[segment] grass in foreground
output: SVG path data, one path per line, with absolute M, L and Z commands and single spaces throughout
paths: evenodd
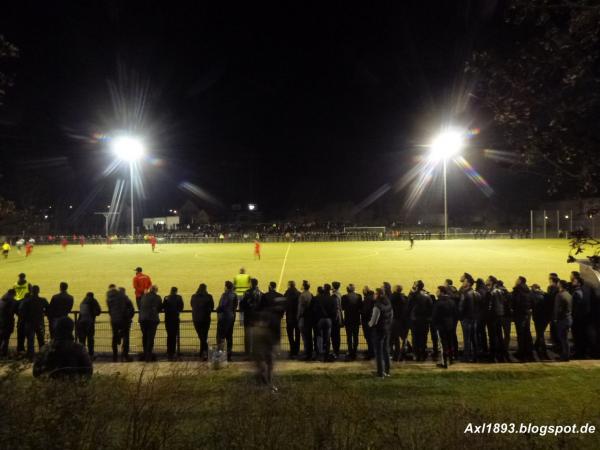
M 176 364 L 166 376 L 146 375 L 138 378 L 116 374 L 96 376 L 88 385 L 36 380 L 8 369 L 0 379 L 0 409 L 3 413 L 0 440 L 1 448 L 95 449 L 102 448 L 185 449 L 189 448 L 258 449 L 303 448 L 325 449 L 392 448 L 498 448 L 599 448 L 600 434 L 548 436 L 495 434 L 464 435 L 468 423 L 500 422 L 533 423 L 538 425 L 591 423 L 600 427 L 600 389 L 597 383 L 600 372 L 598 367 L 532 366 L 524 370 L 425 371 L 417 367 L 399 371 L 385 381 L 373 379 L 366 364 L 357 370 L 319 371 L 295 370 L 282 372 L 276 379 L 281 393 L 273 394 L 256 386 L 250 374 L 236 367 L 217 372 L 208 370 L 203 366 L 181 372 Z

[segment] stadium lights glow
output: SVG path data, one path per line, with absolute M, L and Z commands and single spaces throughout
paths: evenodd
M 464 134 L 458 130 L 454 129 L 448 129 L 441 132 L 436 136 L 435 136 L 430 145 L 430 151 L 429 156 L 430 160 L 435 161 L 446 160 L 458 155 L 464 146 Z
M 448 237 L 448 219 L 447 196 L 447 161 L 453 157 L 458 155 L 465 146 L 465 133 L 455 128 L 446 128 L 436 135 L 429 146 L 429 159 L 431 163 L 443 162 L 444 207 L 444 235 L 446 240 Z
M 112 149 L 116 156 L 123 161 L 132 162 L 138 161 L 143 155 L 145 151 L 144 145 L 141 139 L 131 136 L 118 136 L 112 140 Z
M 565 215 L 565 219 L 569 219 L 569 216 L 567 215 Z
M 256 210 L 256 205 L 251 203 L 249 204 L 248 205 L 248 210 L 251 211 L 252 211 Z
M 137 166 L 136 164 L 143 156 L 145 152 L 145 146 L 142 140 L 136 136 L 124 135 L 116 135 L 111 141 L 112 152 L 121 160 L 129 163 L 130 177 L 131 217 L 131 238 L 133 239 L 135 235 L 134 218 L 134 191 L 133 187 L 134 183 L 134 170 Z

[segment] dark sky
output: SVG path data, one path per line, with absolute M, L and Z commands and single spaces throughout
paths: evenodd
M 486 131 L 488 123 L 474 106 L 460 109 L 472 82 L 463 78 L 463 64 L 474 49 L 496 45 L 501 8 L 495 1 L 458 1 L 402 1 L 394 9 L 366 2 L 363 8 L 350 8 L 348 2 L 322 2 L 316 6 L 296 1 L 293 6 L 239 6 L 232 2 L 217 8 L 210 2 L 199 2 L 193 7 L 173 2 L 160 2 L 160 7 L 121 1 L 73 2 L 13 2 L 2 10 L 0 33 L 20 48 L 20 58 L 9 66 L 16 79 L 0 110 L 0 143 L 3 156 L 4 195 L 27 201 L 60 205 L 73 203 L 85 215 L 109 201 L 117 178 L 128 174 L 122 170 L 107 176 L 102 173 L 112 159 L 105 142 L 95 142 L 93 135 L 128 128 L 145 137 L 153 160 L 144 162 L 145 214 L 157 214 L 180 205 L 189 195 L 177 187 L 184 181 L 199 186 L 227 207 L 233 203 L 257 202 L 268 217 L 279 217 L 296 208 L 321 208 L 330 203 L 348 202 L 357 203 L 384 184 L 393 183 L 411 167 L 423 137 L 450 117 Z M 501 180 L 494 179 L 495 167 L 473 155 L 473 163 L 501 189 Z M 26 194 L 10 174 L 26 170 L 31 179 Z M 401 203 L 402 194 L 389 193 L 380 201 Z

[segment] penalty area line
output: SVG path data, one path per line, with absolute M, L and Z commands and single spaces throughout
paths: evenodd
M 291 241 L 288 245 L 284 258 L 284 259 L 281 270 L 278 283 L 277 286 L 280 287 L 281 285 L 286 264 L 290 248 L 291 248 Z

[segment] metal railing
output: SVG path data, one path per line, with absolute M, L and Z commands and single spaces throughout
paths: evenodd
M 177 342 L 178 353 L 182 355 L 198 355 L 200 348 L 200 342 L 193 323 L 190 310 L 184 310 L 180 316 L 180 330 Z M 108 312 L 104 311 L 96 320 L 95 329 L 95 354 L 107 354 L 112 353 L 112 330 Z M 137 311 L 131 324 L 130 338 L 130 354 L 142 353 L 142 335 L 136 319 Z M 244 329 L 237 314 L 233 330 L 233 352 L 239 354 L 244 352 Z M 156 354 L 166 353 L 167 345 L 167 334 L 164 321 L 161 316 L 161 321 L 157 329 L 155 340 L 155 350 Z M 216 346 L 217 314 L 213 311 L 211 319 L 211 324 L 208 335 L 208 342 L 209 348 Z M 282 353 L 290 350 L 285 317 L 281 322 L 281 339 L 279 349 Z M 345 328 L 341 326 L 340 335 L 340 352 L 345 353 L 347 349 Z M 359 351 L 366 351 L 366 342 L 364 338 L 362 328 L 359 330 Z M 16 349 L 17 333 L 15 328 L 8 347 L 12 350 Z M 516 346 L 516 330 L 513 323 L 511 330 L 511 347 Z M 457 329 L 458 342 L 462 345 L 462 332 L 460 322 Z M 76 322 L 79 314 L 78 310 L 70 313 L 70 317 Z M 48 321 L 45 320 L 46 343 L 49 339 Z M 431 335 L 428 334 L 427 343 L 431 346 Z M 534 336 L 535 330 L 532 322 L 531 331 Z M 546 332 L 547 343 L 549 336 L 549 328 Z M 412 337 L 409 331 L 409 339 L 412 343 Z

